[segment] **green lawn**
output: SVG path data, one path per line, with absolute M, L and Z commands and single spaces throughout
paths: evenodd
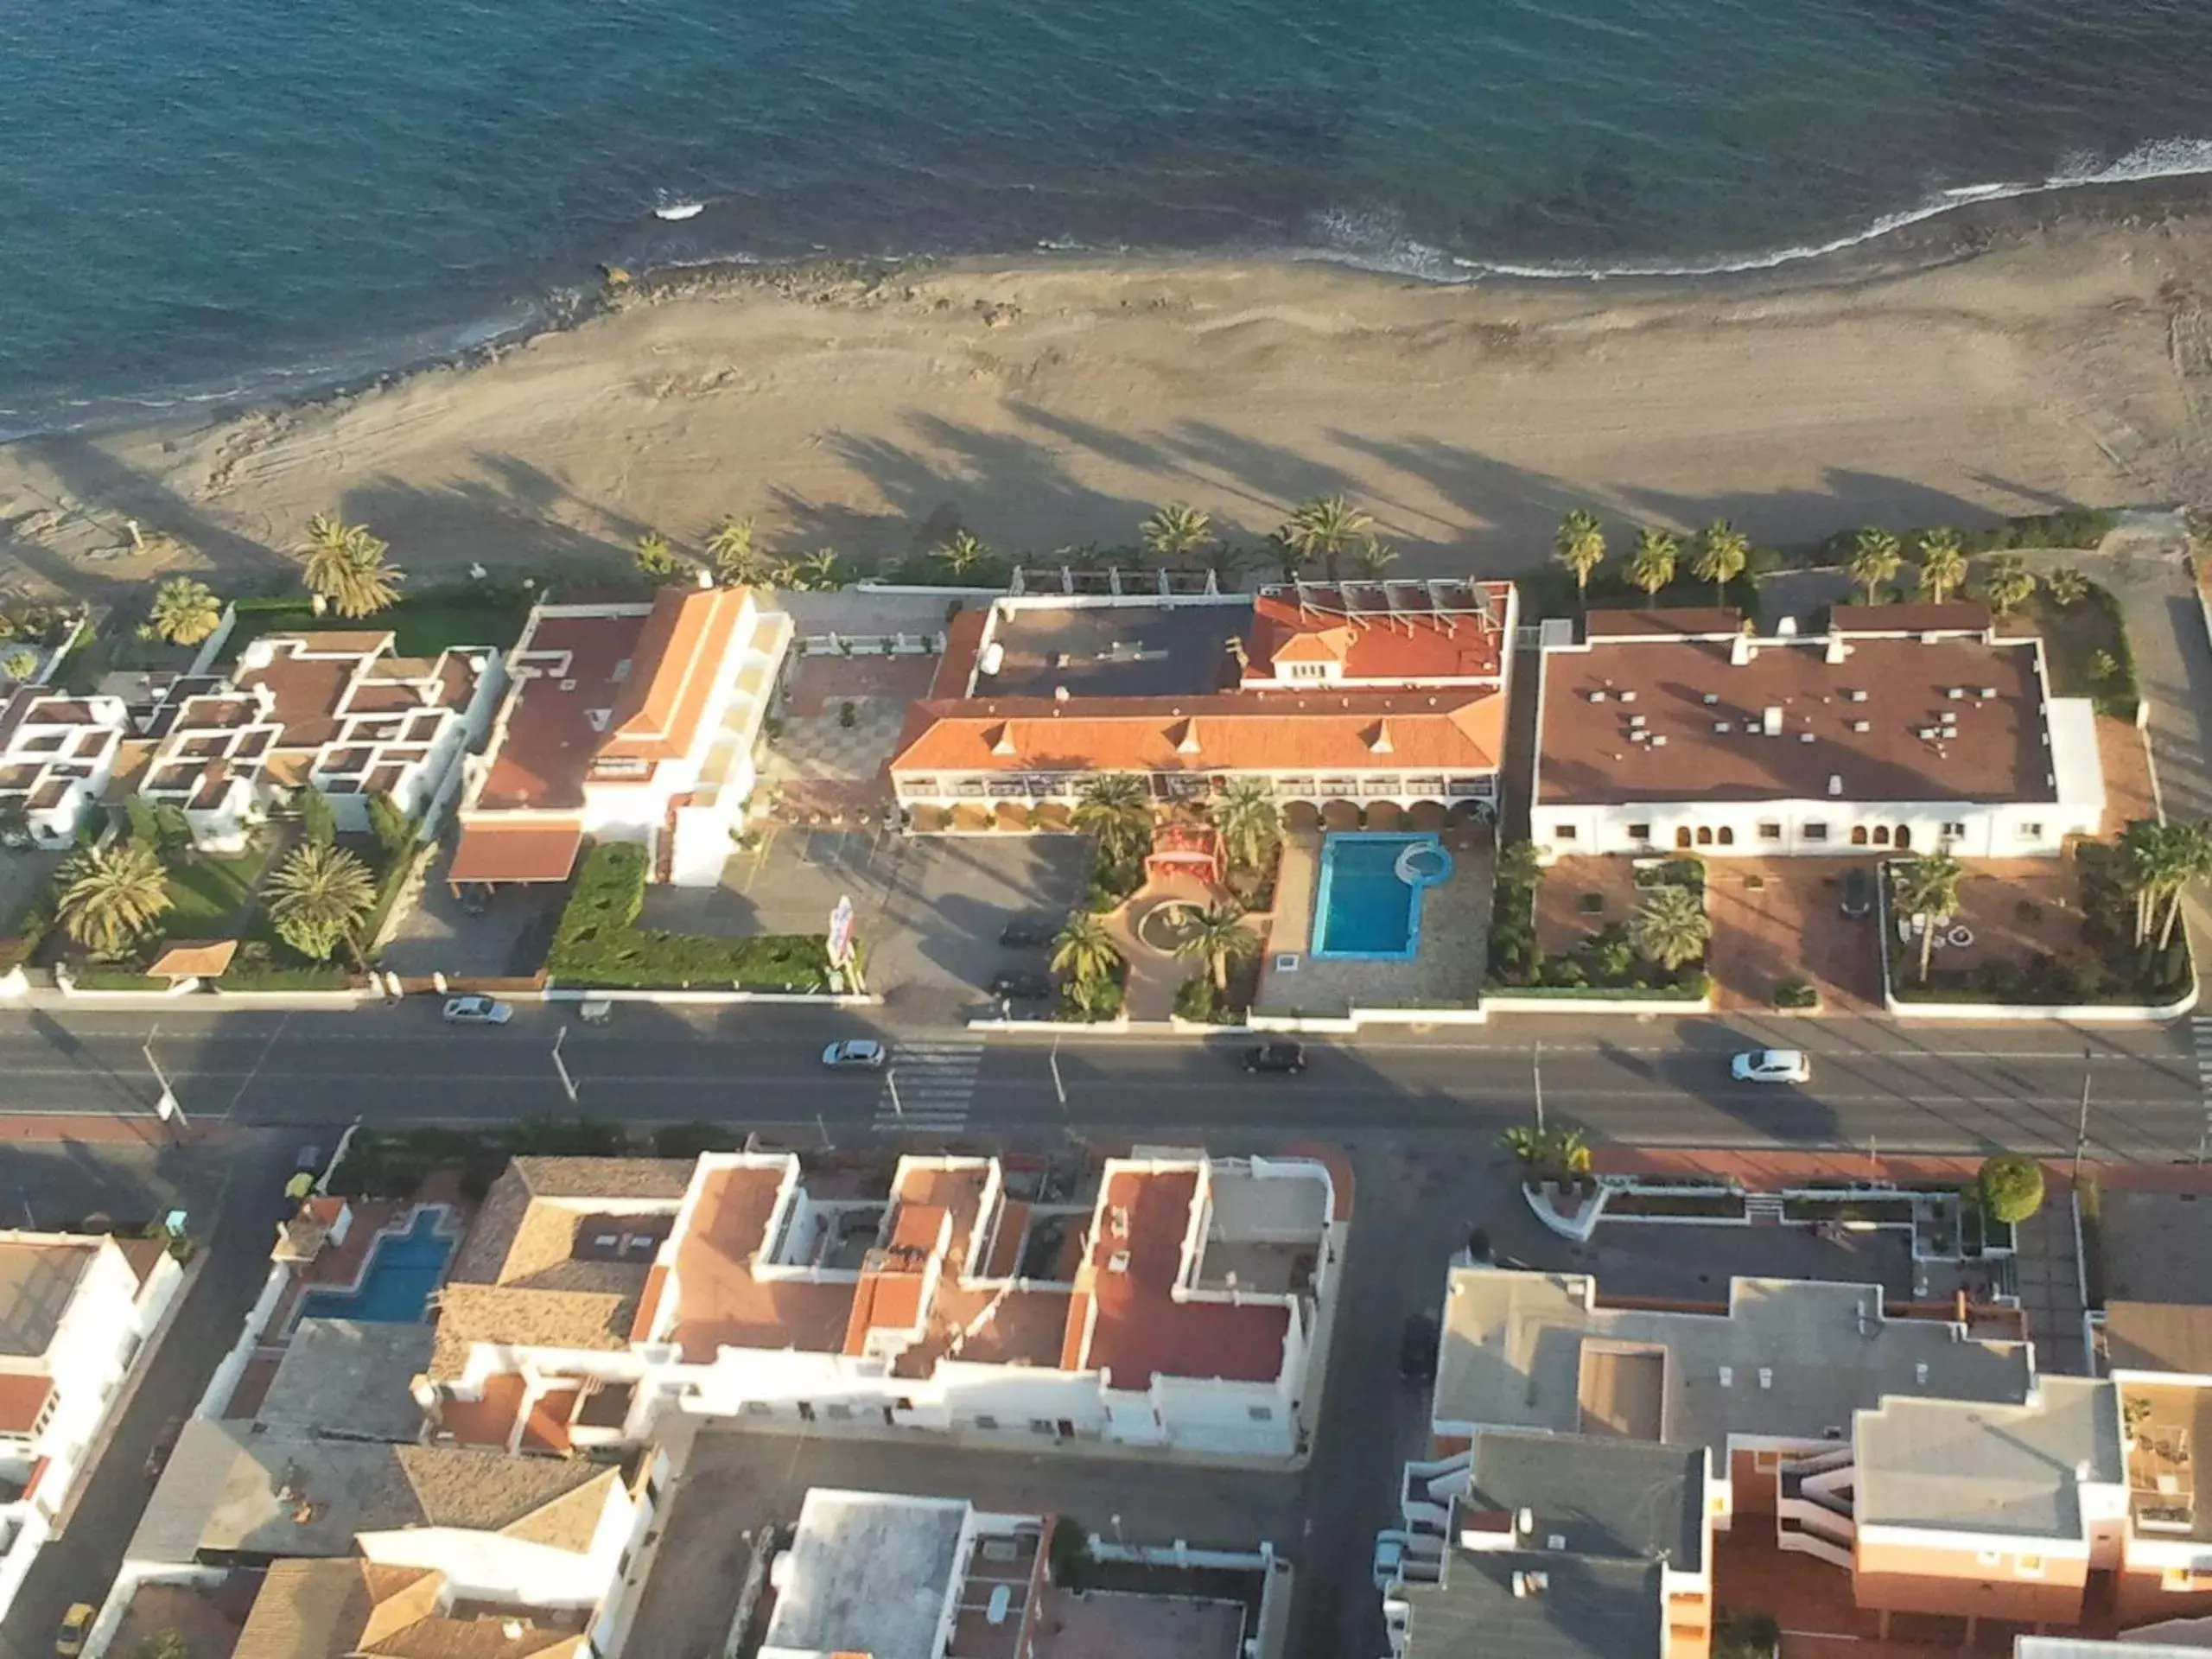
M 434 657 L 448 648 L 474 646 L 508 647 L 518 635 L 527 608 L 502 599 L 496 602 L 403 601 L 375 617 L 354 620 L 330 616 L 316 617 L 304 600 L 296 607 L 241 609 L 224 649 L 225 661 L 233 660 L 247 643 L 266 633 L 370 630 L 389 627 L 395 632 L 395 650 L 404 657 Z
M 2042 633 L 2052 693 L 2059 696 L 2094 698 L 2101 712 L 2132 719 L 2138 697 L 2133 655 L 2115 599 L 2103 588 L 2093 583 L 2086 597 L 2069 607 L 2058 607 L 2041 588 L 2013 614 Z M 2090 674 L 2090 662 L 2101 651 L 2111 658 L 2115 671 L 2101 680 Z
M 236 925 L 273 850 L 273 840 L 266 840 L 237 856 L 181 855 L 169 867 L 168 885 L 172 907 L 162 917 L 162 931 L 170 938 L 231 937 L 238 931 Z

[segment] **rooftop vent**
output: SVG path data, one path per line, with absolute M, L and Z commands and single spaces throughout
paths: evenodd
M 1990 700 L 1994 698 L 1997 695 L 1996 688 L 1985 686 L 1979 689 L 1979 696 L 1981 700 Z
M 1916 736 L 1923 741 L 1932 741 L 1939 735 L 1938 728 L 1932 727 L 1923 727 L 1916 729 Z
M 1840 797 L 1843 791 L 1843 781 L 1840 774 L 1830 774 L 1827 785 L 1827 794 L 1831 797 Z
M 1762 729 L 1767 736 L 1778 736 L 1782 733 L 1783 712 L 1780 706 L 1767 706 L 1762 712 Z
M 1797 623 L 1796 618 L 1785 615 L 1777 621 L 1776 630 L 1777 637 L 1784 639 L 1794 638 L 1797 632 Z
M 996 640 L 985 646 L 980 658 L 979 666 L 981 673 L 986 676 L 996 676 L 1001 671 L 1005 653 L 1003 645 Z
M 594 709 L 587 711 L 587 721 L 594 732 L 606 732 L 611 721 L 611 709 Z
M 572 692 L 577 689 L 577 681 L 573 678 L 562 678 L 557 683 L 557 689 L 563 692 Z
M 1948 699 L 1955 700 L 1962 698 L 1965 695 L 1965 690 L 1963 687 L 1952 687 L 1947 689 L 1945 695 Z
M 1056 685 L 1053 690 L 1053 696 L 1056 702 L 1065 703 L 1071 700 L 1071 692 L 1065 685 Z
M 1547 1545 L 1549 1549 L 1555 1551 L 1564 1551 L 1567 1547 L 1567 1541 L 1565 1535 L 1554 1533 L 1547 1535 Z
M 1716 734 L 1727 734 L 1733 731 L 1733 722 L 1727 721 L 1716 721 L 1713 726 L 1713 729 Z
M 1655 747 L 1664 747 L 1668 741 L 1664 734 L 1656 734 L 1649 737 L 1649 746 Z
M 1802 744 L 1809 744 L 1815 741 L 1815 734 L 1808 730 L 1800 734 L 1799 740 Z
M 1706 706 L 1716 706 L 1719 700 L 1718 694 L 1707 693 L 1703 696 L 1702 701 Z
M 1916 1380 L 1917 1383 L 1924 1385 L 1928 1382 L 1929 1376 L 1929 1366 L 1926 1361 L 1916 1362 Z
M 1618 693 L 1618 701 L 1624 704 L 1635 702 L 1637 694 L 1632 690 L 1623 690 Z
M 1511 1576 L 1511 1591 L 1516 1599 L 1527 1599 L 1541 1594 L 1548 1586 L 1548 1573 L 1516 1571 Z
M 1854 733 L 1864 734 L 1870 733 L 1872 729 L 1871 721 L 1862 720 L 1855 720 L 1850 723 Z
M 1773 1372 L 1771 1368 L 1762 1366 L 1759 1370 L 1759 1385 L 1762 1390 L 1771 1390 L 1773 1384 Z
M 1630 715 L 1629 723 L 1631 729 L 1638 729 L 1643 728 L 1647 723 L 1646 718 L 1643 714 Z
M 1607 701 L 1607 693 L 1602 690 L 1593 690 L 1586 694 L 1588 702 L 1592 704 L 1599 704 Z
M 1522 1507 L 1517 1512 L 1516 1522 L 1516 1530 L 1522 1535 L 1533 1534 L 1535 1518 L 1532 1509 Z
M 1863 702 L 1868 700 L 1868 693 L 1863 689 L 1850 689 L 1844 693 L 1847 700 L 1853 702 Z
M 1733 1380 L 1733 1367 L 1727 1365 L 1723 1365 L 1719 1368 L 1719 1385 L 1724 1389 L 1732 1388 Z

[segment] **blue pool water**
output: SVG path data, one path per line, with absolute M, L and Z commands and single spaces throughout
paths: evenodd
M 1438 836 L 1431 834 L 1351 833 L 1330 835 L 1324 842 L 1315 906 L 1316 924 L 1311 955 L 1319 959 L 1411 960 L 1419 950 L 1422 890 L 1448 875 L 1451 861 Z
M 406 1233 L 380 1237 L 374 1245 L 359 1289 L 350 1291 L 317 1290 L 304 1298 L 302 1317 L 345 1319 L 374 1322 L 408 1323 L 422 1320 L 429 1294 L 440 1281 L 454 1241 L 435 1232 L 440 1211 L 432 1208 L 418 1211 Z

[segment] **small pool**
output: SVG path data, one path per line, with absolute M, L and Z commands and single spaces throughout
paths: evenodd
M 1359 833 L 1330 834 L 1324 842 L 1315 903 L 1315 925 L 1310 956 L 1323 959 L 1410 960 L 1419 953 L 1422 890 L 1446 880 L 1452 869 L 1451 857 L 1435 834 Z
M 349 1290 L 315 1290 L 302 1299 L 301 1316 L 392 1323 L 418 1322 L 423 1319 L 429 1294 L 440 1281 L 455 1240 L 437 1231 L 443 1208 L 432 1206 L 418 1209 L 405 1233 L 381 1235 L 374 1243 L 358 1288 Z

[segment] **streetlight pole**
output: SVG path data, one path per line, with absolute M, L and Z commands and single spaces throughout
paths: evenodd
M 562 1049 L 568 1027 L 564 1025 L 558 1032 L 551 1051 L 551 1058 L 562 1085 L 572 1105 L 579 1104 L 577 1086 L 563 1059 Z
M 1535 1127 L 1538 1136 L 1541 1137 L 1545 1132 L 1545 1120 L 1541 1068 L 1541 1045 L 1540 1039 L 1535 1043 L 1532 1057 L 1532 1071 L 1534 1084 Z
M 1060 1039 L 1056 1033 L 1048 1057 L 1053 1084 L 1059 1105 L 1065 1113 L 1068 1104 L 1067 1095 L 1058 1060 Z
M 887 1070 L 885 1076 L 887 1087 L 896 1116 L 902 1120 L 904 1116 L 903 1105 L 896 1084 L 895 1067 Z
M 165 1122 L 174 1121 L 181 1128 L 188 1131 L 190 1124 L 168 1079 L 153 1054 L 153 1044 L 159 1033 L 156 1023 L 142 1047 L 142 1052 L 161 1090 L 155 1106 L 157 1116 Z
M 2087 1147 L 2091 1085 L 2091 1065 L 2094 1057 L 2092 1050 L 2084 1046 L 2084 1069 L 2077 1126 L 2077 1133 L 2073 1164 L 2073 1180 L 2078 1188 Z

